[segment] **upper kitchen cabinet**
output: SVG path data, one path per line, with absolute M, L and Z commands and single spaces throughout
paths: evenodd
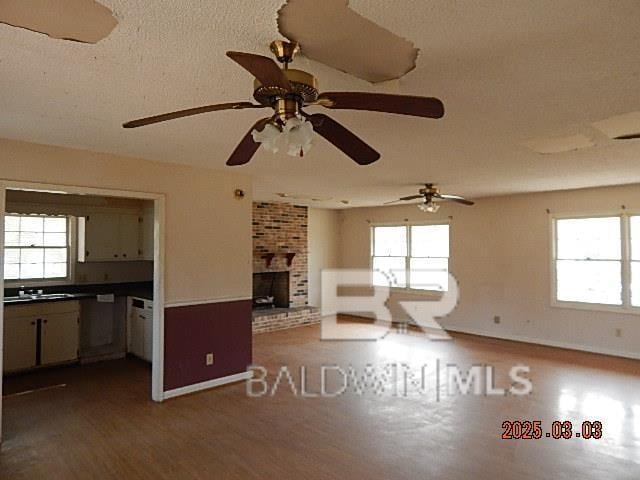
M 140 216 L 135 214 L 105 213 L 95 213 L 78 219 L 78 262 L 87 262 L 128 261 L 143 259 L 143 252 L 141 247 L 143 223 Z
M 152 261 L 154 260 L 154 212 L 153 208 L 145 208 L 142 219 L 142 259 Z

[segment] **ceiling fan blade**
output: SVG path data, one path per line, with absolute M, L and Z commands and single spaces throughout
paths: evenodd
M 404 197 L 399 198 L 399 199 L 384 203 L 385 205 L 399 202 L 406 201 L 414 200 L 419 198 L 423 198 L 423 195 L 414 195 L 410 196 Z
M 399 201 L 407 201 L 424 198 L 425 197 L 421 194 L 415 194 L 417 195 L 413 195 L 400 198 Z
M 236 166 L 243 165 L 249 162 L 260 146 L 260 143 L 254 142 L 252 134 L 253 130 L 262 131 L 271 120 L 271 116 L 257 121 L 245 135 L 230 156 L 226 163 L 229 166 Z
M 444 200 L 447 200 L 459 203 L 464 205 L 471 206 L 475 204 L 474 202 L 466 199 L 462 197 L 456 195 L 438 194 L 434 194 L 434 197 L 437 198 Z
M 291 84 L 283 72 L 271 58 L 264 56 L 242 52 L 228 51 L 226 55 L 251 73 L 263 86 L 274 87 L 279 87 L 288 91 L 292 90 Z
M 234 109 L 260 108 L 264 108 L 264 106 L 250 103 L 251 102 L 234 102 L 232 103 L 227 103 L 198 107 L 139 119 L 127 122 L 123 124 L 123 128 L 135 128 L 147 125 L 166 121 L 184 117 L 196 115 L 209 112 Z
M 380 154 L 353 133 L 337 122 L 324 114 L 315 114 L 309 115 L 302 113 L 312 124 L 315 131 L 335 146 L 360 165 L 368 165 L 376 161 L 380 158 Z
M 319 95 L 318 99 L 318 103 L 328 108 L 337 109 L 345 109 L 375 111 L 422 117 L 435 118 L 441 118 L 444 114 L 444 107 L 441 101 L 436 98 L 387 94 L 359 92 L 326 92 Z
M 634 133 L 630 134 L 620 135 L 613 138 L 615 140 L 625 140 L 640 139 L 640 133 Z

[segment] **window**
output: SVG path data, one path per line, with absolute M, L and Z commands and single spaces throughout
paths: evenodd
M 5 280 L 9 281 L 30 280 L 43 280 L 66 279 L 68 275 L 69 243 L 68 238 L 68 218 L 60 216 L 21 215 L 5 215 L 5 260 L 4 264 Z
M 373 284 L 376 285 L 425 290 L 433 290 L 444 291 L 448 289 L 449 233 L 449 224 L 444 224 L 431 225 L 375 226 L 372 230 L 372 250 Z
M 554 268 L 555 272 L 555 301 L 566 302 L 603 305 L 626 308 L 630 306 L 640 306 L 640 216 L 619 215 L 588 218 L 555 218 Z

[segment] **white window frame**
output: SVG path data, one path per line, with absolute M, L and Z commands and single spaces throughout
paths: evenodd
M 549 214 L 550 234 L 550 241 L 551 303 L 551 307 L 592 311 L 640 315 L 640 307 L 631 305 L 631 242 L 630 217 L 640 216 L 640 212 L 626 209 L 589 214 L 575 213 Z M 622 286 L 622 305 L 615 305 L 570 301 L 557 300 L 557 248 L 558 244 L 556 224 L 557 220 L 602 218 L 606 217 L 618 217 L 621 221 L 621 262 L 622 270 L 621 274 Z
M 442 220 L 411 222 L 372 223 L 370 225 L 370 241 L 369 264 L 369 270 L 373 271 L 373 263 L 375 248 L 375 235 L 374 230 L 378 227 L 406 227 L 407 254 L 405 257 L 405 275 L 406 287 L 391 286 L 392 291 L 420 293 L 443 293 L 448 290 L 420 289 L 410 287 L 410 276 L 411 244 L 412 240 L 411 227 L 416 226 L 435 226 L 444 225 L 448 226 L 449 239 L 449 256 L 447 258 L 448 269 L 450 272 L 451 248 L 451 239 L 452 235 L 451 228 L 451 223 L 449 219 L 440 219 Z M 444 257 L 412 257 L 415 258 L 446 258 Z
M 76 221 L 75 217 L 68 215 L 56 215 L 42 214 L 43 217 L 65 217 L 67 220 L 67 276 L 62 278 L 53 278 L 6 280 L 5 285 L 10 288 L 16 288 L 20 286 L 31 287 L 65 285 L 74 283 L 75 273 L 76 252 L 75 243 Z M 5 216 L 30 216 L 27 214 L 21 213 L 7 212 Z

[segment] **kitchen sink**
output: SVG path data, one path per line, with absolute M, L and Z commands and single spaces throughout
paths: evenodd
M 4 297 L 4 302 L 27 302 L 33 300 L 57 300 L 67 298 L 72 298 L 75 296 L 73 294 L 61 293 L 54 293 L 50 294 L 28 294 L 20 296 L 12 296 Z

